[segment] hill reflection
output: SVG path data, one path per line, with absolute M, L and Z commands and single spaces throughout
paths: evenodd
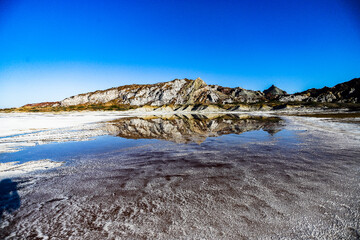
M 155 116 L 137 117 L 123 118 L 112 121 L 104 128 L 112 135 L 130 139 L 158 139 L 170 141 L 178 143 L 202 143 L 209 137 L 216 137 L 228 134 L 239 134 L 250 131 L 259 130 L 263 130 L 272 135 L 281 130 L 283 122 L 280 118 L 276 117 L 253 116 L 247 115 L 225 114 L 221 115 L 217 114 L 208 115 L 191 114 L 187 115 L 171 115 Z

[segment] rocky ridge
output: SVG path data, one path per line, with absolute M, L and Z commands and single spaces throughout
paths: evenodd
M 290 102 L 295 101 L 302 102 L 300 101 L 307 102 L 322 102 L 322 103 L 326 102 L 349 103 L 360 103 L 360 78 L 355 78 L 349 81 L 335 85 L 335 86 L 330 88 L 326 87 L 319 89 L 312 88 L 303 92 L 293 94 L 279 97 L 279 101 L 284 102 Z
M 285 103 L 290 102 L 307 102 L 330 103 L 360 103 L 360 78 L 356 78 L 350 81 L 342 83 L 330 88 L 326 87 L 319 89 L 312 89 L 302 92 L 293 94 L 289 94 L 273 85 L 270 88 L 263 91 L 256 91 L 244 89 L 240 87 L 233 88 L 216 85 L 207 85 L 200 77 L 194 80 L 186 79 L 176 79 L 172 81 L 154 84 L 138 85 L 136 84 L 123 86 L 81 94 L 67 98 L 59 102 L 50 102 L 35 104 L 28 104 L 23 107 L 66 107 L 83 105 L 102 104 L 122 105 L 142 107 L 147 106 L 154 107 L 169 106 L 173 109 L 183 106 L 203 104 L 202 105 L 230 104 L 235 105 L 231 108 L 249 108 L 248 103 L 262 103 L 276 101 Z
M 119 104 L 138 106 L 142 106 L 146 105 L 153 106 L 160 106 L 172 104 L 174 105 L 205 104 L 219 103 L 224 104 L 238 102 L 250 103 L 265 100 L 263 92 L 258 91 L 254 91 L 243 89 L 239 87 L 235 88 L 227 88 L 215 85 L 207 85 L 204 81 L 199 78 L 195 80 L 183 79 L 175 79 L 173 81 L 148 85 L 127 85 L 115 88 L 73 96 L 60 101 L 59 105 L 64 107 L 83 104 L 100 104 L 113 101 L 114 103 Z

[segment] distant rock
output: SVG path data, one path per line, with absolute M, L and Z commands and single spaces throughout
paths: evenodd
M 271 87 L 263 91 L 266 97 L 267 96 L 269 98 L 275 98 L 280 96 L 289 95 L 285 92 L 287 91 L 284 91 L 274 85 L 271 86 Z
M 286 102 L 296 101 L 315 102 L 326 102 L 349 103 L 360 103 L 360 78 L 355 78 L 350 81 L 338 84 L 333 87 L 329 88 L 330 87 L 326 87 L 319 89 L 315 89 L 315 88 L 307 90 L 303 92 L 297 93 L 287 96 L 281 97 L 279 101 Z

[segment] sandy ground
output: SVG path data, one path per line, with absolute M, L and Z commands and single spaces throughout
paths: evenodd
M 0 238 L 5 239 L 166 239 L 360 239 L 360 233 L 360 134 L 359 125 L 332 121 L 326 119 L 295 117 L 284 117 L 287 124 L 282 131 L 273 135 L 242 134 L 211 138 L 201 144 L 177 144 L 169 142 L 156 142 L 132 148 L 114 150 L 106 153 L 90 155 L 79 159 L 76 165 L 63 166 L 54 171 L 44 171 L 11 178 L 18 190 L 21 206 L 13 211 L 5 211 L 0 221 Z M 93 119 L 85 124 L 94 124 Z M 35 166 L 36 162 L 28 163 Z

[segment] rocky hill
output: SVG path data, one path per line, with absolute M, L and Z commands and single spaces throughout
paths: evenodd
M 224 104 L 238 102 L 250 103 L 265 100 L 264 93 L 257 91 L 246 90 L 239 87 L 235 88 L 227 88 L 215 85 L 207 85 L 204 81 L 199 78 L 195 80 L 183 79 L 178 79 L 168 82 L 145 85 L 127 85 L 110 89 L 73 96 L 60 101 L 59 105 L 64 107 L 85 104 L 101 104 L 111 102 L 118 104 L 138 106 L 148 105 L 153 106 L 159 106 L 171 104 L 176 105 L 199 104 L 205 104 L 220 103 Z
M 330 88 L 326 87 L 319 89 L 312 89 L 302 92 L 293 94 L 289 94 L 273 85 L 268 89 L 261 91 L 248 90 L 238 87 L 232 88 L 215 85 L 208 85 L 198 77 L 196 80 L 184 79 L 176 79 L 172 81 L 154 84 L 140 85 L 127 85 L 78 95 L 70 97 L 58 102 L 49 102 L 25 105 L 23 108 L 30 108 L 34 107 L 41 108 L 47 107 L 72 108 L 75 106 L 83 106 L 86 110 L 86 106 L 100 106 L 104 105 L 113 107 L 116 106 L 150 106 L 154 107 L 167 106 L 207 105 L 231 105 L 230 107 L 235 109 L 240 106 L 244 109 L 251 104 L 255 103 L 278 102 L 289 103 L 294 102 L 307 103 L 311 102 L 324 103 L 360 103 L 360 78 L 356 78 L 350 81 L 342 83 Z M 270 107 L 263 105 L 259 107 Z M 122 109 L 112 109 L 116 111 Z
M 238 87 L 234 88 L 224 87 L 216 85 L 208 85 L 198 77 L 196 80 L 182 79 L 178 79 L 168 82 L 146 85 L 128 85 L 106 90 L 77 95 L 65 99 L 56 104 L 63 106 L 70 106 L 84 104 L 101 104 L 113 101 L 114 103 L 119 104 L 139 106 L 147 105 L 154 106 L 160 106 L 172 104 L 177 105 L 202 104 L 219 104 L 242 103 L 252 103 L 273 100 L 278 100 L 282 102 L 300 101 L 313 102 L 343 102 L 360 103 L 360 77 L 347 82 L 339 84 L 331 88 L 325 87 L 321 89 L 310 89 L 303 92 L 290 95 L 273 85 L 268 89 L 263 92 L 248 90 Z

